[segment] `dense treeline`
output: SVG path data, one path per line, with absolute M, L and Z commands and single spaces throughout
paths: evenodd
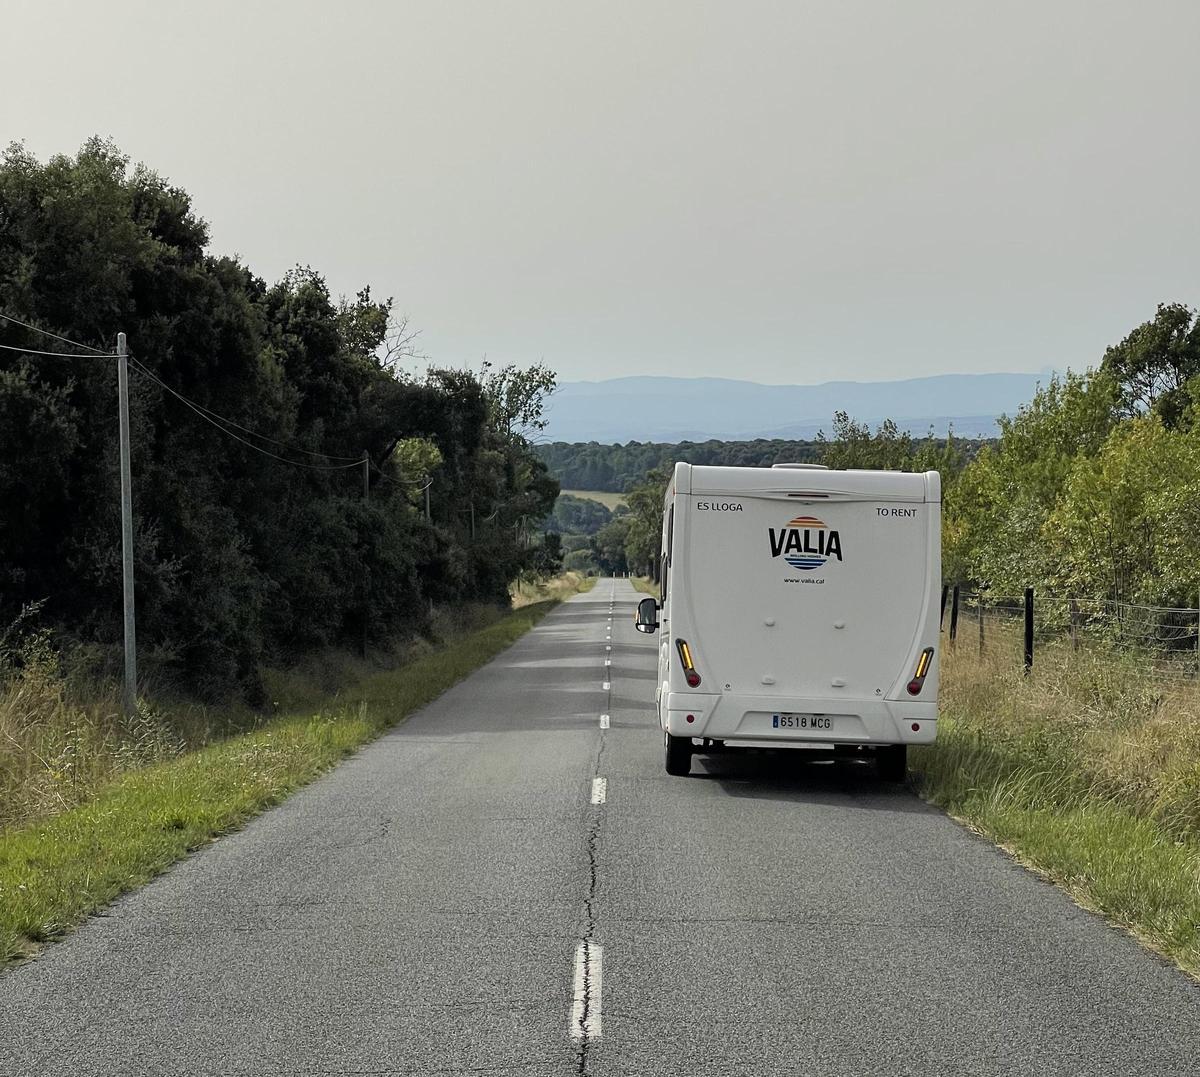
M 565 489 L 627 492 L 643 482 L 648 473 L 679 461 L 704 465 L 766 467 L 785 462 L 821 462 L 842 442 L 874 436 L 839 412 L 833 419 L 832 436 L 820 435 L 814 440 L 759 439 L 751 441 L 728 441 L 710 440 L 705 442 L 604 444 L 558 442 L 539 445 L 535 451 Z M 888 422 L 882 427 L 893 450 L 899 452 L 914 444 L 942 449 L 950 442 L 944 438 L 914 439 Z M 965 459 L 973 454 L 986 442 L 949 439 Z
M 814 443 L 816 459 L 829 466 L 941 471 L 943 482 L 943 554 L 945 578 L 1007 597 L 1032 586 L 1044 595 L 1096 599 L 1194 609 L 1200 599 L 1200 317 L 1183 304 L 1163 304 L 1154 316 L 1108 350 L 1095 370 L 1053 378 L 1014 416 L 1000 418 L 1001 437 L 990 443 L 911 437 L 889 422 L 873 430 L 839 412 L 829 436 Z M 652 572 L 658 547 L 662 500 L 670 464 L 652 470 L 626 488 L 629 512 L 615 518 L 591 540 L 597 561 L 610 571 Z
M 1157 314 L 1107 351 L 1097 369 L 1053 381 L 1015 416 L 1002 420 L 1000 441 L 980 453 L 955 476 L 947 494 L 943 544 L 947 576 L 984 585 L 1004 595 L 1031 584 L 1050 594 L 1195 608 L 1200 590 L 1200 318 L 1183 304 L 1163 304 Z
M 549 511 L 559 488 L 530 450 L 525 434 L 540 428 L 541 400 L 554 381 L 546 370 L 434 370 L 418 378 L 401 368 L 411 337 L 366 287 L 351 301 L 333 299 L 319 273 L 303 268 L 270 286 L 238 261 L 208 252 L 208 231 L 184 192 L 126 159 L 113 145 L 93 139 L 76 155 L 41 163 L 19 146 L 10 147 L 0 165 L 0 313 L 107 352 L 123 330 L 132 353 L 131 410 L 139 636 L 151 664 L 210 694 L 253 684 L 263 658 L 424 626 L 431 604 L 506 600 L 509 581 L 546 560 L 519 538 Z M 82 640 L 116 641 L 120 623 L 120 547 L 115 363 L 5 320 L 0 323 L 0 625 L 37 606 L 43 620 Z M 370 497 L 364 497 L 361 454 L 370 456 Z M 32 349 L 77 353 L 77 358 L 34 356 Z M 426 484 L 432 518 L 424 518 Z
M 706 442 L 602 444 L 597 442 L 581 443 L 558 442 L 538 445 L 536 452 L 565 489 L 623 492 L 642 482 L 650 471 L 680 460 L 696 464 L 739 466 L 769 466 L 778 462 L 811 462 L 819 458 L 818 442 L 761 439 L 749 442 L 727 442 L 712 440 Z
M 610 521 L 613 514 L 606 506 L 588 498 L 582 498 L 563 493 L 559 495 L 552 512 L 542 523 L 543 530 L 552 533 L 582 535 L 593 535 Z

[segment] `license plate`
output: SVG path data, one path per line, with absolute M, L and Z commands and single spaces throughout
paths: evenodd
M 832 718 L 824 715 L 780 713 L 772 715 L 772 727 L 778 729 L 821 730 L 830 730 L 832 726 Z

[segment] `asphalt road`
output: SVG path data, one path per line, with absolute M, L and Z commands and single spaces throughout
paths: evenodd
M 265 1074 L 758 1075 L 1189 1075 L 1200 1073 L 1200 987 L 905 791 L 880 788 L 869 769 L 798 762 L 794 755 L 697 758 L 690 779 L 667 777 L 651 710 L 655 642 L 631 628 L 636 595 L 625 581 L 607 581 L 563 606 L 505 654 L 320 781 L 116 905 L 38 959 L 0 975 L 0 1075 Z

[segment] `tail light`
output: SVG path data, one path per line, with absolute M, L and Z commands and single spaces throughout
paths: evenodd
M 913 678 L 907 685 L 908 692 L 914 696 L 920 693 L 925 679 L 929 670 L 934 652 L 934 648 L 930 647 L 924 649 L 919 658 Z
M 677 639 L 676 644 L 683 668 L 686 682 L 690 688 L 698 687 L 701 683 L 701 677 L 695 667 L 689 646 L 685 640 Z

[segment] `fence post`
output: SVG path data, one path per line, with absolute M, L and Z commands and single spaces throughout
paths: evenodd
M 939 629 L 944 625 L 944 621 L 947 598 L 949 589 L 947 584 L 943 584 L 941 591 Z
M 1033 634 L 1034 620 L 1034 588 L 1026 588 L 1024 602 L 1024 670 L 1027 675 L 1032 670 L 1034 654 L 1034 638 Z
M 985 637 L 984 612 L 981 593 L 976 592 L 977 613 L 979 645 L 979 654 L 982 656 L 985 650 Z
M 1079 647 L 1078 627 L 1079 623 L 1079 611 L 1078 604 L 1075 598 L 1069 599 L 1070 621 L 1070 635 L 1073 651 L 1078 651 Z
M 956 640 L 960 603 L 960 590 L 959 585 L 953 585 L 952 594 L 951 617 L 949 639 L 952 646 Z

